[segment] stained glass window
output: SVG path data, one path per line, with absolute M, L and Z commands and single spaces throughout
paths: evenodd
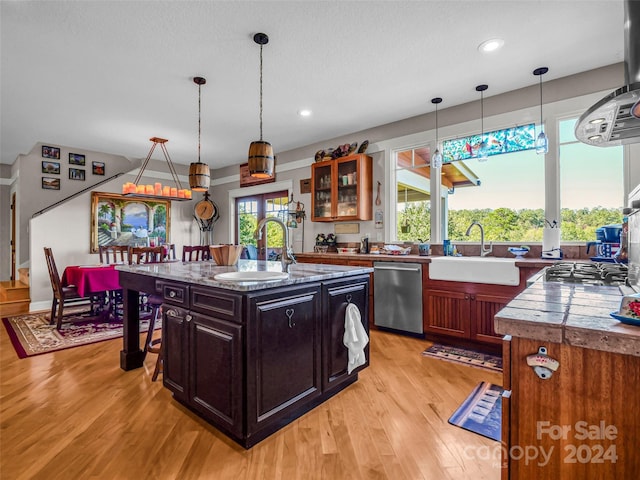
M 488 156 L 523 151 L 535 148 L 535 123 L 526 125 L 513 127 L 489 132 L 485 132 L 484 137 L 487 144 Z M 477 158 L 478 154 L 478 149 L 482 139 L 480 134 L 448 140 L 443 141 L 443 159 L 445 163 L 453 161 Z

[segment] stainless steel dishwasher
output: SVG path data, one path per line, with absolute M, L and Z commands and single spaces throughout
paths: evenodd
M 422 269 L 420 263 L 386 262 L 374 262 L 374 325 L 413 334 L 423 334 L 422 295 Z

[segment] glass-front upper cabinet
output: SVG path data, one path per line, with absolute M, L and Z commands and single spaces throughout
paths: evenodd
M 312 221 L 339 221 L 372 220 L 372 158 L 364 154 L 355 154 L 337 159 L 317 162 L 312 165 Z

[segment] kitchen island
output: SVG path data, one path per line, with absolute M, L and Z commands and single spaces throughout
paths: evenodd
M 542 276 L 495 315 L 495 331 L 506 336 L 503 347 L 503 379 L 505 391 L 502 401 L 502 437 L 503 479 L 600 479 L 637 478 L 640 466 L 637 448 L 640 437 L 640 327 L 622 324 L 608 314 L 618 310 L 622 294 L 630 292 L 628 287 L 545 282 Z
M 299 264 L 290 266 L 287 277 L 257 281 L 227 281 L 214 278 L 219 274 L 241 272 L 264 274 L 268 272 L 281 273 L 280 262 L 241 260 L 234 266 L 219 266 L 212 262 L 169 263 L 125 266 L 118 266 L 124 299 L 124 335 L 121 368 L 128 370 L 141 366 L 144 356 L 139 344 L 139 322 L 138 303 L 139 291 L 162 296 L 164 369 L 163 382 L 177 400 L 246 448 L 253 445 L 326 400 L 357 380 L 359 370 L 368 366 L 369 347 L 364 350 L 367 362 L 348 374 L 349 354 L 343 342 L 346 310 L 349 304 L 357 306 L 363 319 L 368 316 L 369 278 L 370 268 L 328 265 Z M 364 328 L 368 332 L 367 321 L 362 321 Z

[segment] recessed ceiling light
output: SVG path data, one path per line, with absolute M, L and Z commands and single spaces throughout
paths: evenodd
M 495 39 L 490 39 L 483 42 L 478 46 L 478 50 L 483 53 L 488 53 L 493 52 L 501 48 L 504 44 L 504 40 L 497 38 L 493 38 Z
M 311 110 L 307 109 L 302 109 L 298 111 L 298 114 L 303 117 L 307 117 L 311 116 L 312 112 Z

